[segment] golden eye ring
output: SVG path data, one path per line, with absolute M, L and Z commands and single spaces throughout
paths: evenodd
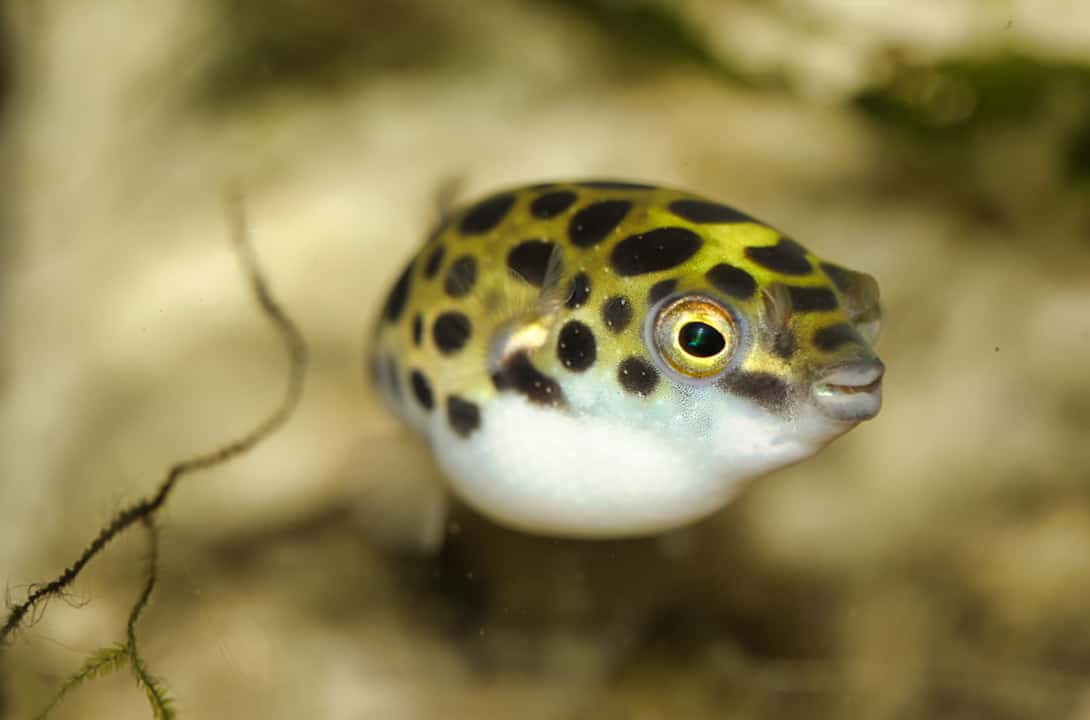
M 679 298 L 664 306 L 657 314 L 652 333 L 652 339 L 656 352 L 671 369 L 683 377 L 696 380 L 708 379 L 720 374 L 728 365 L 738 345 L 739 336 L 734 318 L 721 304 L 702 296 L 688 296 Z

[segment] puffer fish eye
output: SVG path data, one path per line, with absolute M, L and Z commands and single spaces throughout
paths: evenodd
M 714 357 L 726 347 L 726 341 L 722 334 L 712 326 L 702 322 L 690 322 L 682 326 L 679 332 L 678 339 L 682 349 L 692 355 L 702 358 Z
M 653 337 L 654 350 L 669 367 L 683 378 L 704 379 L 716 376 L 726 368 L 737 346 L 737 333 L 732 315 L 720 304 L 708 298 L 698 296 L 680 297 L 659 310 L 655 323 Z

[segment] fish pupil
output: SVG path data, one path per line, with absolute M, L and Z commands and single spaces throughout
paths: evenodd
M 683 349 L 688 353 L 697 357 L 711 357 L 719 353 L 724 349 L 726 342 L 722 334 L 711 326 L 701 322 L 688 322 L 679 330 L 679 341 Z

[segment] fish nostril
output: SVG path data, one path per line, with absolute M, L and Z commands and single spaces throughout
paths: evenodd
M 882 379 L 885 369 L 884 364 L 877 358 L 871 357 L 838 364 L 828 369 L 819 379 L 819 385 L 849 388 L 859 388 L 877 385 Z

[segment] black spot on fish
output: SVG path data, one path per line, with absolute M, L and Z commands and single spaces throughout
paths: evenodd
M 434 397 L 430 383 L 421 371 L 414 369 L 410 375 L 410 382 L 415 398 L 424 410 L 429 411 L 434 407 Z
M 633 315 L 633 309 L 630 301 L 626 296 L 620 295 L 609 299 L 602 305 L 602 318 L 608 330 L 616 334 L 624 330 L 629 324 Z
M 626 391 L 641 396 L 646 396 L 652 393 L 656 387 L 659 379 L 658 371 L 651 363 L 637 356 L 633 356 L 624 360 L 619 364 L 617 377 L 620 384 Z
M 827 276 L 841 292 L 847 292 L 850 285 L 850 271 L 832 263 L 824 262 L 819 265 Z
M 569 286 L 567 299 L 565 304 L 568 308 L 573 309 L 579 308 L 585 304 L 589 297 L 591 290 L 590 280 L 586 273 L 581 272 L 572 277 Z
M 494 228 L 503 220 L 514 204 L 516 197 L 512 194 L 502 194 L 485 199 L 467 211 L 459 224 L 459 231 L 465 235 L 473 235 L 486 233 Z
M 581 372 L 592 366 L 596 359 L 596 342 L 592 331 L 587 325 L 575 320 L 570 320 L 562 328 L 558 336 L 557 349 L 558 358 L 566 368 L 575 372 Z
M 752 246 L 746 248 L 746 255 L 752 261 L 778 273 L 789 275 L 805 275 L 812 271 L 812 265 L 806 257 L 806 250 L 796 242 L 786 237 L 781 237 L 775 246 Z
M 790 298 L 792 311 L 799 312 L 813 312 L 835 310 L 838 306 L 836 295 L 832 290 L 822 287 L 810 287 L 786 286 Z
M 576 192 L 561 190 L 541 195 L 533 200 L 530 206 L 530 212 L 536 219 L 550 219 L 568 210 L 577 198 Z
M 481 421 L 480 410 L 477 404 L 452 394 L 447 400 L 447 417 L 453 431 L 462 438 L 467 437 L 480 427 Z
M 757 290 L 757 283 L 751 274 L 742 269 L 726 263 L 721 263 L 708 270 L 705 276 L 709 283 L 721 292 L 735 299 L 744 300 L 751 298 Z
M 626 237 L 614 247 L 610 257 L 610 265 L 620 276 L 631 276 L 671 269 L 687 261 L 700 249 L 702 242 L 701 237 L 689 229 L 673 226 L 666 226 Z
M 588 205 L 575 213 L 569 222 L 569 238 L 574 245 L 584 248 L 598 244 L 619 226 L 632 208 L 632 202 L 625 200 L 608 200 Z
M 436 346 L 443 355 L 450 355 L 462 349 L 468 341 L 472 333 L 472 324 L 470 320 L 465 314 L 455 311 L 450 311 L 442 314 L 437 318 L 433 326 L 433 339 Z
M 816 331 L 813 336 L 814 345 L 822 351 L 830 352 L 846 344 L 864 344 L 861 337 L 854 327 L 846 323 L 842 323 L 821 328 Z
M 426 279 L 433 279 L 439 270 L 445 255 L 445 245 L 440 245 L 432 251 L 427 260 L 424 267 L 424 275 Z
M 414 346 L 419 347 L 422 341 L 423 329 L 423 322 L 421 314 L 417 313 L 414 317 L 412 323 L 412 339 Z
M 395 323 L 398 321 L 406 306 L 409 292 L 411 275 L 412 263 L 404 270 L 395 283 L 387 298 L 384 309 L 384 314 L 388 323 Z
M 725 375 L 718 385 L 722 388 L 733 394 L 748 398 L 764 408 L 775 411 L 784 410 L 789 394 L 789 389 L 786 383 L 779 377 L 773 374 L 764 372 L 751 372 L 738 371 Z
M 521 394 L 533 403 L 554 407 L 562 407 L 566 405 L 566 399 L 560 385 L 552 378 L 539 371 L 530 361 L 525 351 L 512 354 L 503 364 L 498 372 L 492 376 L 493 383 L 498 390 L 508 390 Z
M 533 239 L 523 241 L 510 250 L 507 257 L 507 266 L 522 279 L 535 286 L 539 287 L 543 285 L 548 269 L 549 261 L 555 246 L 551 241 Z
M 450 265 L 445 276 L 444 285 L 445 292 L 452 298 L 460 298 L 471 292 L 476 282 L 478 273 L 477 262 L 472 256 L 465 255 L 458 258 Z
M 720 223 L 757 222 L 752 217 L 726 205 L 707 201 L 688 199 L 680 199 L 672 202 L 668 206 L 671 212 L 679 217 L 694 223 Z
M 653 305 L 673 293 L 677 286 L 677 280 L 672 278 L 656 282 L 650 289 L 648 293 L 648 304 Z

